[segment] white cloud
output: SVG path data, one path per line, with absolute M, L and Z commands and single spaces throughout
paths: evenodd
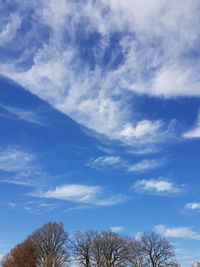
M 3 175 L 0 180 L 0 182 L 4 183 L 8 183 L 18 185 L 34 187 L 41 186 L 46 184 L 47 180 L 54 178 L 52 175 L 44 171 L 38 162 L 36 154 L 30 152 L 26 150 L 19 147 L 12 147 L 2 148 L 1 146 L 0 153 L 0 171 Z
M 21 26 L 22 18 L 17 14 L 11 14 L 9 18 L 7 18 L 7 20 L 6 24 L 2 27 L 2 31 L 0 31 L 0 46 L 5 45 L 15 37 L 17 31 L 20 27 Z
M 107 206 L 119 204 L 125 200 L 123 196 L 118 194 L 119 195 L 106 195 L 102 187 L 98 186 L 89 186 L 77 184 L 66 184 L 68 185 L 58 186 L 53 190 L 43 191 L 38 191 L 29 193 L 28 195 L 35 197 L 46 198 L 51 198 L 65 200 L 77 203 L 81 203 L 94 205 L 101 206 Z
M 0 170 L 7 171 L 15 171 L 13 172 L 25 171 L 29 169 L 33 163 L 34 159 L 34 155 L 32 154 L 16 148 L 8 148 L 4 150 L 1 150 L 0 153 Z
M 118 156 L 103 156 L 96 158 L 92 158 L 88 161 L 86 165 L 92 168 L 103 169 L 110 167 L 112 168 L 119 169 L 123 169 L 129 172 L 141 172 L 159 167 L 162 165 L 163 165 L 164 161 L 163 159 L 145 159 L 136 163 L 133 164 L 129 161 L 122 158 Z
M 120 232 L 124 231 L 124 227 L 122 226 L 114 226 L 110 227 L 110 230 L 113 232 Z
M 153 82 L 153 90 L 152 94 L 159 95 L 167 97 L 188 96 L 200 96 L 199 92 L 200 82 L 196 80 L 196 75 L 198 75 L 194 69 L 183 68 L 182 66 L 175 66 L 171 65 L 173 66 L 167 66 L 162 69 L 161 70 L 154 79 Z M 173 89 L 176 88 L 176 90 Z
M 125 138 L 129 138 L 136 137 L 136 138 L 141 137 L 148 136 L 148 135 L 158 131 L 162 125 L 163 124 L 159 121 L 152 122 L 148 120 L 143 120 L 138 122 L 135 128 L 129 123 L 125 125 L 124 126 L 123 130 L 120 133 L 121 136 Z
M 182 136 L 189 139 L 194 138 L 200 138 L 200 126 L 198 126 L 196 127 L 190 131 L 189 131 Z
M 152 179 L 148 180 L 145 179 L 136 181 L 133 187 L 137 192 L 141 192 L 153 194 L 163 195 L 167 195 L 181 193 L 183 190 L 183 185 L 177 185 L 172 182 L 168 181 L 165 179 Z
M 44 126 L 44 124 L 41 119 L 37 112 L 38 111 L 30 111 L 20 108 L 12 107 L 10 106 L 0 105 L 0 107 L 4 109 L 5 111 L 9 112 L 9 114 L 13 115 L 19 118 L 20 119 L 24 120 L 31 123 L 37 124 L 43 126 Z
M 103 156 L 99 157 L 95 159 L 91 159 L 93 163 L 99 165 L 104 166 L 109 165 L 113 165 L 121 163 L 123 160 L 118 156 Z
M 185 206 L 186 209 L 193 210 L 199 210 L 200 208 L 200 203 L 190 202 L 191 203 L 187 203 Z
M 110 148 L 102 146 L 97 146 L 97 147 L 99 150 L 104 152 L 108 154 L 114 154 L 114 151 Z
M 200 240 L 200 234 L 199 234 L 191 229 L 192 228 L 186 227 L 173 227 L 169 228 L 164 225 L 156 225 L 155 228 L 156 231 L 166 237 L 183 238 L 189 238 L 191 239 Z
M 150 148 L 149 146 L 145 147 L 145 146 L 137 148 L 130 148 L 128 152 L 131 154 L 136 155 L 152 154 L 158 153 L 160 150 L 160 148 L 155 146 L 157 145 L 155 144 L 156 145 L 152 145 Z
M 176 246 L 175 249 L 175 253 L 178 261 L 181 265 L 182 267 L 186 267 L 191 266 L 191 263 L 197 261 L 195 260 L 199 259 L 199 249 L 198 245 L 195 249 L 189 246 L 189 248 L 188 249 L 184 248 L 185 249 Z
M 8 205 L 9 208 L 14 209 L 17 205 L 17 203 L 13 202 L 9 202 Z
M 80 210 L 90 209 L 93 207 L 90 205 L 78 205 L 74 207 L 71 207 L 65 210 L 64 212 L 78 211 L 77 210 L 79 211 Z
M 18 178 L 14 179 L 6 179 L 0 180 L 1 183 L 15 184 L 16 185 L 28 186 L 32 187 L 33 186 L 31 182 L 32 181 L 24 181 L 20 179 L 16 179 Z
M 102 169 L 102 168 L 104 169 L 109 167 L 114 168 L 118 168 L 125 167 L 126 163 L 121 157 L 117 156 L 101 156 L 97 158 L 92 158 L 88 161 L 86 165 L 89 167 L 93 168 Z
M 198 11 L 199 3 L 195 0 L 182 1 L 178 0 L 171 2 L 164 0 L 149 1 L 145 0 L 139 1 L 118 0 L 86 1 L 82 2 L 63 0 L 57 6 L 54 1 L 42 1 L 38 8 L 32 4 L 34 22 L 29 23 L 34 26 L 24 36 L 19 36 L 19 58 L 4 60 L 0 65 L 0 73 L 14 80 L 36 95 L 43 99 L 62 112 L 69 116 L 77 122 L 91 130 L 104 135 L 111 139 L 117 139 L 131 146 L 139 146 L 145 143 L 156 144 L 166 139 L 170 134 L 168 127 L 158 118 L 150 120 L 142 119 L 138 121 L 137 112 L 134 112 L 134 100 L 130 103 L 126 89 L 130 89 L 129 96 L 133 92 L 161 97 L 200 96 L 199 89 L 200 82 L 198 72 L 199 64 L 195 58 L 190 57 L 197 44 L 199 33 L 199 16 Z M 120 36 L 116 49 L 109 49 L 113 42 L 112 38 L 116 33 Z M 31 39 L 35 40 L 34 47 L 24 48 L 24 43 L 29 44 Z M 90 42 L 90 40 L 95 34 L 97 41 Z M 31 4 L 27 2 L 24 6 L 27 10 Z M 25 67 L 21 66 L 23 62 L 29 62 Z M 36 30 L 44 28 L 44 32 Z M 103 62 L 108 54 L 107 62 Z M 19 11 L 19 16 L 24 19 Z M 157 135 L 161 135 L 158 141 Z M 24 17 L 27 12 L 23 12 Z M 49 34 L 44 34 L 45 30 Z
M 56 209 L 58 205 L 54 203 L 50 203 L 39 201 L 28 201 L 26 202 L 25 202 L 20 205 L 23 209 L 24 210 L 29 213 L 43 213 L 50 212 Z
M 180 0 L 171 2 L 164 0 L 149 1 L 145 0 L 140 1 L 120 0 L 108 0 L 112 9 L 120 15 L 120 22 L 127 25 L 137 36 L 140 41 L 140 47 L 138 47 L 137 40 L 123 40 L 124 47 L 128 53 L 128 59 L 126 63 L 132 63 L 132 69 L 136 70 L 132 84 L 130 77 L 127 83 L 130 89 L 138 93 L 156 96 L 172 97 L 187 96 L 200 96 L 199 85 L 200 87 L 200 81 L 198 77 L 199 67 L 198 59 L 190 58 L 190 52 L 197 48 L 199 30 L 196 25 L 199 21 L 198 11 L 199 5 L 198 1 L 190 0 L 184 3 Z M 149 76 L 144 78 L 142 73 L 149 74 Z M 129 64 L 126 68 L 130 68 Z M 183 58 L 182 53 L 185 53 Z
M 200 113 L 199 111 L 198 120 L 196 126 L 191 130 L 190 130 L 182 135 L 184 136 L 182 137 L 189 139 L 196 138 L 200 138 Z
M 143 160 L 135 164 L 131 165 L 128 167 L 128 171 L 135 172 L 141 172 L 152 169 L 159 167 L 163 165 L 163 159 L 149 159 L 151 160 L 146 159 L 144 160 Z
M 58 207 L 58 204 L 54 203 L 50 203 L 41 201 L 36 201 L 30 200 L 32 201 L 18 202 L 10 202 L 9 201 L 8 206 L 10 209 L 14 209 L 19 208 L 29 213 L 39 213 L 50 212 L 54 210 L 54 209 Z

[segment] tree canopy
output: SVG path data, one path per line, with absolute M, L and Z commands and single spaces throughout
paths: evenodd
M 14 248 L 3 258 L 2 267 L 61 267 L 66 266 L 70 261 L 75 263 L 75 267 L 160 267 L 173 267 L 178 266 L 176 262 L 174 251 L 172 246 L 167 239 L 162 237 L 154 232 L 144 233 L 136 237 L 123 236 L 110 231 L 77 231 L 70 239 L 62 223 L 49 222 L 29 235 L 26 240 L 19 244 Z

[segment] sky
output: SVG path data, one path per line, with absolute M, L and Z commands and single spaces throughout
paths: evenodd
M 0 255 L 3 255 L 18 243 L 23 241 L 30 233 L 48 221 L 63 221 L 66 231 L 72 234 L 77 230 L 91 229 L 98 230 L 110 230 L 123 235 L 135 236 L 142 232 L 155 231 L 172 243 L 181 266 L 189 267 L 191 262 L 200 260 L 200 199 L 199 194 L 200 152 L 200 28 L 200 2 L 196 0 L 152 0 L 75 0 L 44 1 L 0 0 L 0 214 Z

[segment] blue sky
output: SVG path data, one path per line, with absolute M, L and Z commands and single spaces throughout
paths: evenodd
M 0 255 L 4 254 L 38 227 L 49 221 L 62 221 L 71 235 L 77 229 L 97 229 L 117 231 L 121 234 L 136 235 L 140 232 L 153 230 L 165 237 L 174 245 L 178 260 L 186 267 L 193 261 L 199 261 L 200 237 L 199 157 L 200 141 L 200 94 L 199 13 L 200 5 L 198 0 L 176 1 L 156 0 L 152 1 L 142 0 L 138 1 L 124 0 L 76 1 L 64 0 L 36 1 L 0 0 L 0 7 L 0 182 Z

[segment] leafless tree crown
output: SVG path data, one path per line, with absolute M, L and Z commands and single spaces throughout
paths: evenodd
M 110 231 L 77 231 L 69 241 L 68 235 L 65 231 L 62 223 L 49 222 L 37 230 L 22 243 L 18 245 L 7 254 L 4 258 L 2 264 L 3 267 L 64 267 L 70 260 L 75 263 L 74 267 L 177 267 L 173 248 L 166 238 L 162 238 L 156 232 L 144 233 L 137 238 L 131 237 L 126 237 Z
M 49 222 L 42 227 L 36 230 L 30 237 L 31 240 L 35 243 L 38 248 L 39 252 L 38 253 L 38 258 L 39 266 L 44 267 L 58 267 L 63 266 L 63 265 L 69 258 L 69 254 L 67 249 L 68 235 L 65 231 L 62 223 Z

